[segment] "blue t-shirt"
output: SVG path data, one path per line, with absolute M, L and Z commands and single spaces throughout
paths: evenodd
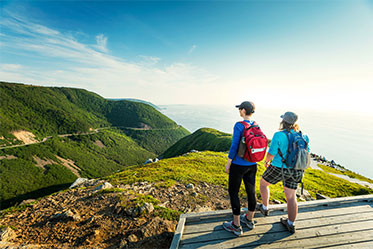
M 234 127 L 233 132 L 232 142 L 229 153 L 228 158 L 232 159 L 232 163 L 243 166 L 249 166 L 254 165 L 257 163 L 249 162 L 247 161 L 237 155 L 239 144 L 240 141 L 242 137 L 245 126 L 242 123 L 238 122 L 237 122 Z M 244 120 L 246 122 L 250 125 L 254 125 L 254 121 Z
M 282 159 L 280 155 L 278 153 L 278 149 L 280 149 L 281 153 L 282 153 L 284 158 L 286 158 L 288 146 L 289 143 L 287 135 L 283 131 L 279 131 L 274 134 L 274 135 L 272 139 L 270 147 L 268 151 L 269 154 L 274 155 L 274 157 L 271 163 L 271 165 L 281 168 L 283 163 L 282 164 Z M 308 136 L 304 135 L 303 135 L 303 137 L 308 144 L 309 140 Z M 289 131 L 292 133 L 297 133 L 293 130 Z M 284 168 L 288 167 L 284 163 Z M 309 147 L 308 145 L 308 149 L 309 151 Z

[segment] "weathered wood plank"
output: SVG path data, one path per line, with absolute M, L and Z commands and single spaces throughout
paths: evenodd
M 365 201 L 369 202 L 373 202 L 373 195 L 360 195 L 362 196 L 357 196 L 347 197 L 328 199 L 303 202 L 298 203 L 298 205 L 299 209 L 307 207 L 329 205 L 339 205 L 345 203 L 358 202 Z M 183 218 L 187 218 L 187 220 L 199 218 L 208 217 L 212 215 L 222 215 L 231 214 L 231 210 L 220 210 L 218 211 L 214 211 L 195 213 L 191 213 L 185 214 L 184 213 Z M 276 205 L 269 205 L 270 210 L 286 210 L 286 204 L 280 204 Z
M 373 239 L 373 220 L 369 221 L 366 221 L 355 223 L 335 225 L 314 228 L 310 229 L 306 228 L 297 230 L 296 234 L 291 234 L 283 227 L 281 232 L 276 227 L 272 233 L 270 230 L 265 233 L 259 234 L 255 233 L 255 231 L 247 233 L 240 237 L 235 237 L 234 235 L 227 232 L 230 236 L 230 238 L 225 238 L 219 237 L 213 240 L 210 240 L 211 236 L 214 232 L 207 235 L 205 241 L 203 236 L 199 237 L 197 243 L 195 237 L 190 240 L 182 240 L 181 244 L 181 248 L 195 248 L 201 246 L 214 245 L 218 245 L 224 248 L 259 246 L 263 244 L 272 244 L 276 243 L 277 247 L 289 248 L 293 244 L 299 246 L 299 243 L 306 243 L 310 245 L 318 245 L 318 243 L 324 243 L 328 242 L 330 236 L 338 237 L 342 238 L 339 242 L 345 239 L 346 236 L 353 234 L 352 238 L 361 238 L 358 236 L 362 235 L 362 238 L 366 240 L 370 235 Z M 313 240 L 310 242 L 306 241 Z
M 341 203 L 343 204 L 334 205 L 322 206 L 324 205 L 318 206 L 304 206 L 299 208 L 299 213 L 304 213 L 318 210 L 323 209 L 323 210 L 338 209 L 345 207 L 365 206 L 369 206 L 373 208 L 373 204 L 371 204 L 368 202 L 361 201 L 363 202 Z M 231 210 L 227 210 L 230 212 L 227 212 L 217 215 L 204 216 L 200 217 L 196 217 L 194 218 L 189 216 L 186 221 L 186 224 L 190 225 L 188 224 L 204 223 L 212 221 L 212 219 L 220 220 L 232 216 L 232 214 Z M 287 214 L 286 210 L 284 209 L 271 209 L 270 216 L 281 215 Z M 263 217 L 263 215 L 258 211 L 256 211 L 254 217 L 256 218 Z M 185 217 L 190 214 L 184 214 L 183 218 L 184 217 Z M 242 209 L 241 214 L 242 212 L 243 214 L 245 209 Z M 219 212 L 221 211 L 217 211 L 215 212 Z
M 338 225 L 349 224 L 363 223 L 367 221 L 373 221 L 373 213 L 368 217 L 348 217 L 348 222 L 347 222 L 339 217 L 327 218 L 322 219 L 315 221 L 305 220 L 301 221 L 297 221 L 296 226 L 297 230 L 312 229 L 317 229 L 321 227 L 336 226 Z M 231 238 L 232 234 L 223 230 L 222 223 L 218 223 L 212 230 L 205 232 L 194 233 L 184 234 L 182 239 L 191 241 L 195 238 L 193 242 L 197 242 L 200 237 L 203 237 L 204 240 L 214 239 Z M 252 231 L 245 227 L 243 227 L 244 233 L 245 234 L 253 233 L 257 235 L 261 235 L 267 233 L 274 233 L 283 231 L 283 227 L 278 220 L 273 223 L 269 223 L 262 225 L 260 224 Z
M 359 248 L 364 249 L 373 248 L 371 242 L 366 240 L 363 235 L 359 235 L 355 236 L 354 234 L 344 236 L 342 239 L 337 235 L 331 235 L 330 239 L 328 244 L 321 243 L 317 241 L 311 242 L 311 245 L 304 244 L 302 240 L 292 245 L 288 243 L 284 243 L 280 244 L 275 242 L 271 244 L 253 245 L 255 244 L 249 245 L 245 245 L 237 247 L 228 247 L 225 245 L 220 243 L 214 244 L 203 244 L 195 245 L 195 247 L 188 247 L 188 249 L 192 248 L 193 249 L 197 248 L 200 249 L 212 249 L 241 248 L 284 248 L 288 249 L 295 248 L 293 249 L 304 248 L 314 249 L 329 248 Z M 337 246 L 342 245 L 343 246 Z M 181 248 L 184 249 L 184 247 Z
M 362 205 L 364 206 L 347 207 L 343 207 L 336 209 L 329 209 L 321 210 L 318 208 L 313 208 L 314 211 L 311 212 L 299 213 L 297 218 L 297 222 L 303 220 L 310 219 L 308 218 L 316 219 L 324 217 L 331 217 L 347 215 L 352 214 L 362 214 L 372 212 L 373 208 L 369 205 Z M 231 215 L 226 217 L 228 219 L 214 219 L 208 222 L 202 222 L 190 224 L 187 224 L 184 230 L 184 235 L 189 233 L 204 232 L 212 230 L 218 225 L 224 221 L 233 219 Z M 263 216 L 258 217 L 254 219 L 258 224 L 270 224 L 279 221 L 280 217 L 286 216 L 286 213 L 283 213 L 280 215 L 263 217 Z
M 307 220 L 297 221 L 296 224 L 297 231 L 301 231 L 306 230 L 313 234 L 314 231 L 319 231 L 319 229 L 326 229 L 337 228 L 345 226 L 354 226 L 365 225 L 362 223 L 371 222 L 373 225 L 373 213 L 370 213 L 370 215 L 366 217 L 358 216 L 352 217 L 348 217 L 348 221 L 341 219 L 341 217 L 323 218 L 312 220 Z M 233 234 L 228 232 L 223 229 L 221 223 L 211 231 L 202 233 L 196 233 L 184 234 L 182 240 L 182 244 L 190 243 L 194 243 L 208 241 L 213 240 L 230 239 L 235 237 Z M 275 223 L 258 226 L 253 230 L 251 231 L 245 228 L 244 229 L 244 235 L 254 234 L 256 236 L 248 238 L 249 239 L 255 240 L 257 236 L 263 236 L 266 234 L 273 234 L 273 237 L 275 237 L 277 233 L 281 233 L 285 231 L 284 227 L 280 223 L 278 219 L 276 223 Z
M 342 243 L 344 242 L 331 245 L 318 247 L 311 247 L 315 249 L 324 248 L 338 249 L 357 248 L 373 248 L 373 239 L 367 239 L 369 240 L 359 241 L 349 241 L 348 244 Z
M 363 230 L 351 232 L 347 232 L 343 234 L 338 234 L 328 235 L 325 237 L 311 237 L 304 240 L 294 240 L 275 243 L 268 245 L 264 245 L 260 248 L 292 248 L 296 249 L 301 248 L 324 248 L 343 243 L 348 244 L 356 243 L 362 241 L 366 241 L 369 237 L 373 238 L 373 228 L 369 230 Z M 355 248 L 362 248 L 355 245 L 354 249 Z M 237 248 L 242 248 L 241 246 Z
M 221 225 L 223 221 L 232 219 L 231 210 L 224 210 L 201 213 L 191 213 L 181 215 L 179 224 L 171 248 L 229 248 L 236 247 L 241 248 L 254 247 L 277 248 L 316 248 L 319 244 L 323 247 L 330 247 L 337 246 L 340 248 L 347 248 L 351 245 L 371 246 L 373 242 L 366 238 L 373 238 L 373 195 L 360 196 L 322 200 L 299 203 L 299 213 L 296 224 L 298 231 L 294 234 L 290 234 L 279 222 L 280 217 L 286 216 L 286 204 L 276 205 L 270 206 L 271 210 L 271 215 L 267 217 L 263 217 L 258 211 L 255 215 L 257 223 L 255 229 L 251 231 L 246 231 L 243 236 L 237 238 L 232 234 L 223 230 Z
M 184 218 L 180 218 L 175 232 L 174 235 L 172 242 L 170 246 L 170 249 L 178 249 L 180 244 L 180 243 L 183 233 L 185 227 L 185 223 L 186 219 Z

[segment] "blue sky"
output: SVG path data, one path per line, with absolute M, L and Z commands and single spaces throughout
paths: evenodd
M 372 114 L 373 70 L 373 1 L 345 1 L 149 1 L 2 1 L 0 27 L 0 80 L 50 86 L 64 86 L 84 88 L 106 97 L 127 97 L 144 99 L 157 104 L 233 104 L 248 99 L 269 107 L 356 110 Z

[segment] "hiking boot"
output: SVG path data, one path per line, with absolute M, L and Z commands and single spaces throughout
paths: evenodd
M 280 220 L 281 224 L 285 226 L 288 230 L 289 232 L 294 233 L 295 233 L 295 226 L 293 225 L 289 225 L 287 217 L 286 219 L 282 218 Z
M 241 226 L 237 228 L 237 227 L 233 225 L 233 221 L 229 222 L 225 222 L 223 223 L 223 227 L 226 231 L 234 233 L 237 236 L 239 236 L 243 234 Z
M 241 223 L 246 224 L 249 229 L 254 229 L 255 227 L 255 226 L 254 222 L 247 219 L 247 215 L 246 214 L 242 214 L 240 217 L 240 219 Z
M 260 211 L 264 216 L 268 216 L 269 214 L 269 212 L 268 207 L 266 211 L 263 207 L 263 204 L 258 204 L 260 205 L 257 205 L 256 209 Z

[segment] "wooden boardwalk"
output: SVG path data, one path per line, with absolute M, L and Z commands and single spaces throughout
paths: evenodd
M 280 217 L 287 217 L 286 208 L 286 204 L 276 205 L 270 206 L 271 212 L 269 216 L 265 217 L 260 213 L 256 212 L 255 217 L 256 225 L 255 229 L 251 230 L 243 226 L 244 232 L 242 236 L 238 237 L 226 231 L 222 227 L 222 222 L 232 220 L 232 215 L 231 210 L 225 210 L 202 213 L 191 213 L 181 215 L 170 249 L 211 248 L 215 249 L 222 248 L 373 248 L 373 195 L 360 196 L 313 201 L 299 203 L 299 213 L 296 222 L 296 234 L 289 233 L 280 223 Z

